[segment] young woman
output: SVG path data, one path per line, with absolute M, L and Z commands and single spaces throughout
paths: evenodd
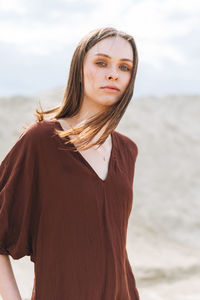
M 73 55 L 68 81 L 62 105 L 49 111 L 36 110 L 37 121 L 30 125 L 20 136 L 14 146 L 3 160 L 0 169 L 0 255 L 0 266 L 6 271 L 0 275 L 0 290 L 6 300 L 7 294 L 16 296 L 11 299 L 21 299 L 7 260 L 4 259 L 5 255 L 10 255 L 16 260 L 28 254 L 34 264 L 35 276 L 32 300 L 138 300 L 139 296 L 134 276 L 129 261 L 126 249 L 126 240 L 128 220 L 132 208 L 134 171 L 138 148 L 134 141 L 115 130 L 132 97 L 138 62 L 137 50 L 133 37 L 113 28 L 101 28 L 91 32 L 80 41 Z M 9 279 L 10 291 L 4 291 Z

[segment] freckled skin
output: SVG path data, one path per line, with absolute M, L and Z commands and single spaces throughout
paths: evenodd
M 125 58 L 133 61 L 133 51 L 130 43 L 126 40 L 120 37 L 109 37 L 99 42 L 90 49 L 87 54 L 84 61 L 84 105 L 95 108 L 98 110 L 105 106 L 109 106 L 112 105 L 119 100 L 120 96 L 121 96 L 128 85 L 131 77 L 131 68 L 133 67 L 133 63 L 128 61 L 119 61 Z M 115 85 L 120 91 L 102 89 L 102 87 L 109 85 Z M 107 57 L 96 55 L 98 53 L 105 54 L 109 56 L 109 58 Z

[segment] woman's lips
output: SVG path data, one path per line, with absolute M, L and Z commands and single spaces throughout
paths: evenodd
M 120 91 L 119 90 L 117 87 L 108 86 L 103 87 L 101 88 L 106 92 L 116 93 Z

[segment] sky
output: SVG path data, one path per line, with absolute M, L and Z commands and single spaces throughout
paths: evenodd
M 21 95 L 32 96 L 52 89 L 66 86 L 71 57 L 79 40 L 90 31 L 96 28 L 106 26 L 112 26 L 131 34 L 135 39 L 139 59 L 134 91 L 134 96 L 163 96 L 171 94 L 200 94 L 200 77 L 199 73 L 200 65 L 200 0 L 194 0 L 115 0 L 53 0 L 1 0 L 0 7 L 0 97 Z

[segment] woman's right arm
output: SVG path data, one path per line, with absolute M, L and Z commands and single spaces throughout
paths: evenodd
M 10 260 L 9 255 L 1 255 L 0 253 L 0 294 L 3 299 L 4 300 L 22 300 L 14 275 L 12 267 Z

